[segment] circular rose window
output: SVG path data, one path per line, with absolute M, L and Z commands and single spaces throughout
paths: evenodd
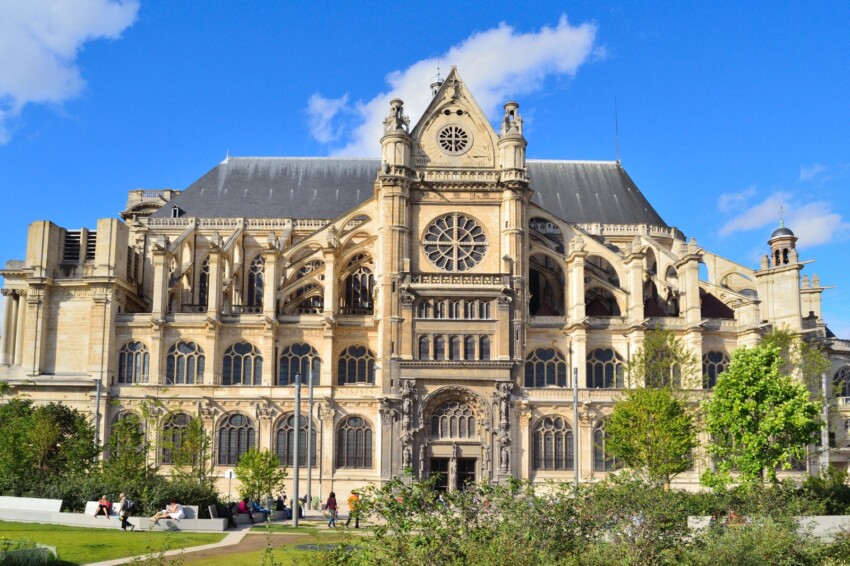
M 426 230 L 423 239 L 423 245 L 425 254 L 432 263 L 439 268 L 449 271 L 461 272 L 471 269 L 482 260 L 486 252 L 488 244 L 486 236 L 482 228 L 471 218 L 461 213 L 454 213 L 438 218 L 431 223 Z
M 438 144 L 444 152 L 450 155 L 459 155 L 464 153 L 470 148 L 472 139 L 470 134 L 461 127 L 454 125 L 450 125 L 443 128 L 438 132 L 437 137 Z

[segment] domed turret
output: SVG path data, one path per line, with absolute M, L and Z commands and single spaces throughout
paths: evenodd
M 770 261 L 771 267 L 778 267 L 797 262 L 798 258 L 795 246 L 797 239 L 792 230 L 786 227 L 783 220 L 780 220 L 780 226 L 774 230 L 768 242 L 771 248 Z

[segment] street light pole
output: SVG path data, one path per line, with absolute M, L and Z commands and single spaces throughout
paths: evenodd
M 293 454 L 293 471 L 292 526 L 298 528 L 300 503 L 299 496 L 299 447 L 300 425 L 301 378 L 300 373 L 296 373 L 295 379 L 294 431 L 292 444 Z
M 311 457 L 313 448 L 312 443 L 313 423 L 312 423 L 314 396 L 313 395 L 314 391 L 313 374 L 312 361 L 311 363 L 308 376 L 309 382 L 309 387 L 308 408 L 309 406 L 307 429 L 307 472 L 307 505 L 309 506 L 312 499 L 312 464 Z
M 573 371 L 573 439 L 574 461 L 574 483 L 576 490 L 578 490 L 579 484 L 579 426 L 578 421 L 579 417 L 578 402 L 578 368 L 574 366 Z

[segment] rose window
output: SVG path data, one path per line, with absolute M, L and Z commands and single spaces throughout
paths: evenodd
M 450 125 L 441 129 L 437 135 L 437 141 L 444 152 L 451 155 L 459 155 L 464 153 L 469 149 L 472 136 L 459 126 Z
M 462 213 L 454 213 L 438 218 L 428 226 L 423 239 L 424 252 L 430 261 L 439 268 L 449 271 L 461 272 L 471 269 L 482 260 L 486 252 L 488 244 L 486 236 L 482 228 L 472 219 Z

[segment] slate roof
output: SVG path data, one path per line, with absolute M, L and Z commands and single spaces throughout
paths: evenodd
M 173 206 L 178 206 L 183 216 L 205 218 L 243 217 L 248 218 L 334 218 L 353 208 L 373 195 L 373 186 L 380 163 L 379 159 L 337 158 L 238 158 L 230 157 L 212 169 L 155 213 L 152 217 L 169 217 Z M 531 187 L 535 192 L 532 201 L 563 220 L 579 223 L 645 224 L 667 226 L 621 166 L 615 162 L 529 161 L 528 165 Z

